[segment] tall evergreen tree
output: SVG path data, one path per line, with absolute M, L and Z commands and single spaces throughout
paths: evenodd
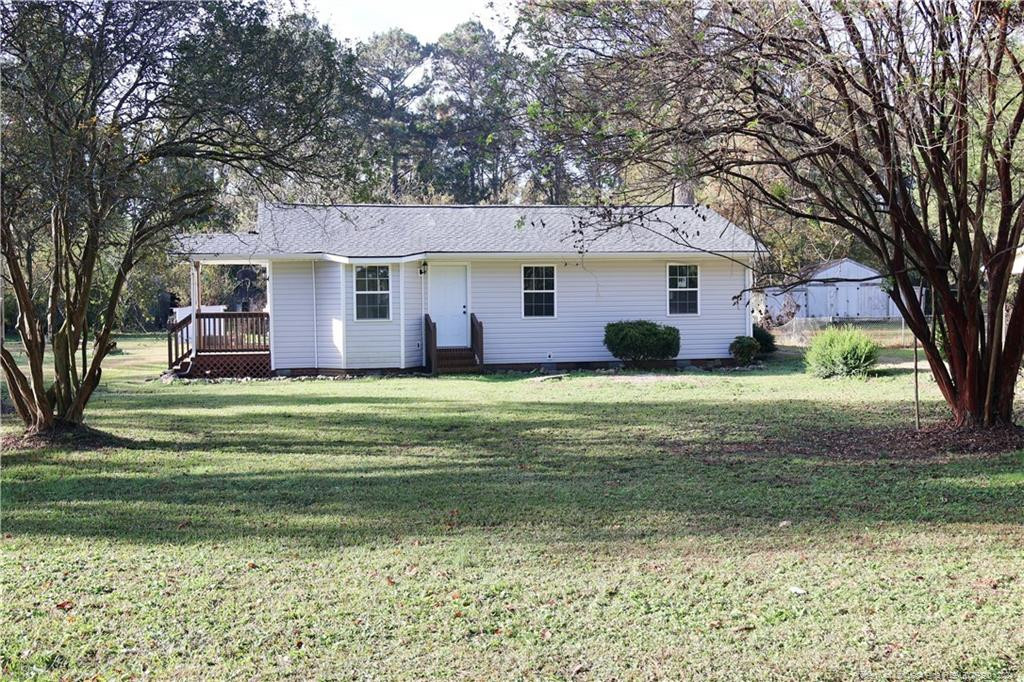
M 420 135 L 421 115 L 417 108 L 418 100 L 428 92 L 431 86 L 428 62 L 430 50 L 409 33 L 397 28 L 374 36 L 357 49 L 357 62 L 366 93 L 365 109 L 372 148 L 370 153 L 377 160 L 375 173 L 386 178 L 386 187 L 393 201 L 411 189 L 408 184 L 414 180 L 416 161 L 421 152 Z

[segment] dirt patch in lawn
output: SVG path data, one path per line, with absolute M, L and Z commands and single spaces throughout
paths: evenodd
M 1024 428 L 1013 426 L 989 428 L 954 428 L 950 424 L 943 423 L 917 430 L 900 427 L 891 427 L 809 430 L 797 437 L 782 437 L 767 436 L 751 441 L 688 442 L 674 441 L 664 444 L 669 452 L 691 456 L 726 455 L 763 455 L 777 457 L 799 457 L 862 460 L 892 459 L 897 460 L 930 460 L 955 455 L 980 455 L 999 454 L 1024 449 Z
M 602 382 L 606 382 L 636 385 L 645 385 L 667 383 L 671 383 L 697 387 L 705 387 L 711 384 L 716 378 L 708 372 L 698 371 L 687 371 L 689 372 L 637 374 L 611 374 L 607 376 L 591 380 L 591 385 L 599 386 Z
M 0 438 L 0 447 L 5 453 L 14 450 L 38 450 L 55 447 L 77 451 L 88 451 L 115 448 L 124 448 L 133 446 L 132 441 L 84 425 L 75 427 L 58 426 L 48 432 L 32 434 L 9 434 Z
M 607 380 L 618 383 L 628 383 L 643 384 L 663 382 L 672 382 L 685 381 L 692 378 L 681 374 L 672 373 L 674 374 L 662 373 L 664 374 L 615 374 L 607 376 Z

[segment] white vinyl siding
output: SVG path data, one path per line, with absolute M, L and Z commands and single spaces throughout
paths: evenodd
M 669 259 L 619 260 L 587 256 L 581 262 L 571 261 L 557 266 L 557 318 L 523 318 L 521 311 L 521 286 L 522 266 L 530 263 L 527 259 L 503 261 L 481 260 L 472 262 L 472 310 L 483 323 L 485 330 L 485 356 L 487 364 L 605 361 L 614 359 L 603 345 L 604 324 L 612 321 L 643 319 L 676 326 L 681 331 L 681 359 L 728 358 L 728 345 L 736 335 L 747 334 L 748 312 L 743 305 L 734 305 L 733 298 L 744 289 L 746 267 L 727 259 L 711 256 L 693 258 L 690 262 L 700 265 L 700 315 L 668 315 L 666 303 L 666 272 Z
M 423 364 L 422 338 L 423 330 L 423 303 L 425 299 L 425 276 L 420 274 L 420 265 L 418 261 L 405 263 L 402 284 L 404 291 L 405 317 L 405 367 L 417 367 Z
M 722 257 L 702 256 L 686 260 L 699 266 L 699 315 L 668 315 L 666 272 L 671 259 L 605 259 L 587 256 L 580 262 L 572 260 L 556 264 L 557 317 L 523 317 L 523 266 L 532 264 L 529 259 L 475 260 L 470 265 L 469 312 L 476 314 L 485 328 L 485 359 L 488 364 L 607 361 L 614 360 L 602 343 L 605 323 L 621 320 L 644 319 L 675 326 L 681 330 L 681 359 L 728 358 L 728 345 L 735 336 L 749 333 L 747 310 L 732 299 L 744 289 L 747 268 Z M 402 363 L 402 321 L 404 317 L 405 367 L 422 365 L 423 316 L 427 282 L 419 273 L 420 262 L 390 265 L 391 320 L 355 320 L 354 266 L 317 260 L 315 290 L 312 261 L 273 261 L 269 267 L 274 368 L 284 369 L 374 369 L 399 368 Z M 398 307 L 404 302 L 404 315 Z
M 310 368 L 315 366 L 313 339 L 315 331 L 314 318 L 314 287 L 311 261 L 272 261 L 267 272 L 271 282 L 271 327 L 273 338 L 272 362 L 275 369 Z
M 400 296 L 399 288 L 402 283 L 398 277 L 399 263 L 391 264 L 390 289 L 390 320 L 355 320 L 355 290 L 354 264 L 346 265 L 347 275 L 344 279 L 347 288 L 346 297 L 349 307 L 345 324 L 345 356 L 347 369 L 374 369 L 399 368 L 401 361 L 401 317 L 396 310 Z M 405 320 L 409 323 L 408 312 Z M 406 333 L 408 339 L 408 327 Z
M 344 368 L 344 327 L 343 268 L 342 264 L 330 261 L 315 261 L 316 283 L 315 301 L 317 316 L 316 354 L 318 368 Z

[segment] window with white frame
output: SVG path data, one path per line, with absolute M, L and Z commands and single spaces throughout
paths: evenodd
M 390 265 L 376 265 L 374 266 L 355 266 L 355 320 L 390 320 Z
M 522 267 L 523 277 L 523 317 L 555 317 L 555 267 L 550 265 L 527 265 Z
M 697 265 L 669 264 L 668 269 L 668 315 L 677 315 L 698 314 L 698 293 L 699 281 Z

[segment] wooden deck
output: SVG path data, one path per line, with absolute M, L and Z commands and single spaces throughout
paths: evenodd
M 265 312 L 200 312 L 194 325 L 192 315 L 168 325 L 168 368 L 186 376 L 227 377 L 249 377 L 270 376 L 269 314 Z
M 168 368 L 183 376 L 216 378 L 225 377 L 262 377 L 271 375 L 269 325 L 269 314 L 265 312 L 200 312 L 194 325 L 191 315 L 168 325 Z M 427 368 L 431 374 L 477 372 L 484 366 L 484 326 L 474 313 L 470 315 L 470 346 L 453 348 L 438 347 L 436 325 L 427 313 L 424 317 L 424 334 Z

